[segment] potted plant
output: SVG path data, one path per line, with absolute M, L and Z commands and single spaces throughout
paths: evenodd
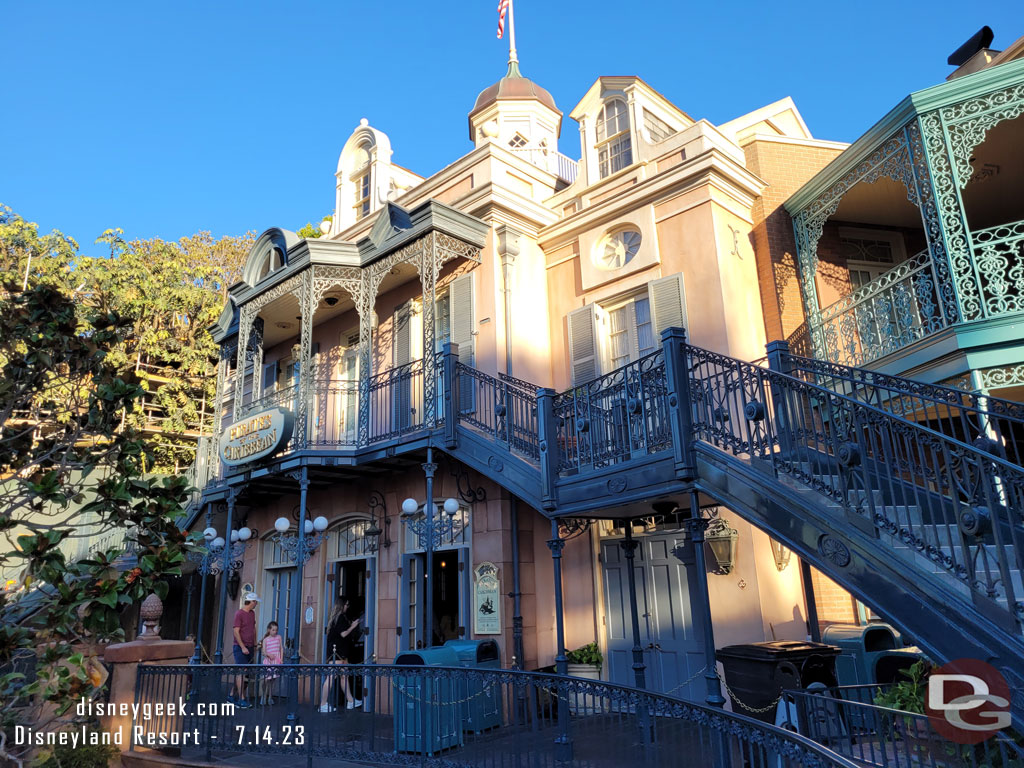
M 891 714 L 891 723 L 883 722 L 889 718 L 883 717 L 882 727 L 890 726 L 895 734 L 908 743 L 913 751 L 920 756 L 927 756 L 930 751 L 931 732 L 926 720 L 914 717 L 900 716 L 898 712 L 924 715 L 928 684 L 928 679 L 933 667 L 928 661 L 921 659 L 905 670 L 900 670 L 900 674 L 906 679 L 893 684 L 885 690 L 879 688 L 873 699 L 874 705 L 898 711 Z
M 597 680 L 601 679 L 601 672 L 603 657 L 596 642 L 592 642 L 566 653 L 568 664 L 567 671 L 569 675 Z

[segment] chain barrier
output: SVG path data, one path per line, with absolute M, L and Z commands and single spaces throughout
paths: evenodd
M 435 700 L 426 701 L 418 697 L 409 691 L 409 681 L 404 681 L 392 680 L 391 685 L 396 690 L 397 694 L 411 699 L 419 704 L 430 705 L 459 705 L 470 702 L 476 698 L 483 696 L 493 696 L 493 688 L 496 684 L 493 682 L 486 682 L 480 690 L 463 699 L 439 701 Z M 414 677 L 409 680 L 427 680 L 438 681 L 438 678 Z M 450 680 L 454 686 L 458 681 Z
M 751 713 L 758 714 L 763 714 L 774 709 L 782 699 L 783 695 L 781 694 L 769 704 L 763 707 L 752 707 L 742 701 L 728 685 L 725 681 L 723 677 L 719 676 L 716 670 L 716 675 L 732 701 L 743 709 Z

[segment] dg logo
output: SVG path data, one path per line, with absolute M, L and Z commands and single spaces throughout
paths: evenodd
M 935 730 L 943 737 L 953 742 L 967 745 L 980 743 L 1011 724 L 1009 685 L 1001 673 L 992 666 L 978 659 L 957 659 L 937 668 L 929 677 L 925 710 Z

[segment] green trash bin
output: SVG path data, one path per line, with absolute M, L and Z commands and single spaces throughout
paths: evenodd
M 468 732 L 478 733 L 500 726 L 502 722 L 502 689 L 499 682 L 480 679 L 471 679 L 462 684 L 459 698 L 462 702 L 463 729 Z M 494 639 L 484 640 L 449 640 L 443 646 L 451 649 L 457 654 L 461 666 L 468 668 L 482 668 L 501 669 L 499 646 Z
M 836 658 L 836 674 L 840 685 L 885 684 L 903 680 L 900 671 L 908 668 L 922 657 L 920 650 L 913 647 L 905 647 L 899 632 L 886 623 L 873 623 L 863 626 L 834 624 L 823 630 L 822 641 L 841 648 L 841 655 Z
M 396 752 L 432 755 L 463 744 L 462 712 L 459 704 L 460 682 L 449 675 L 396 674 L 394 688 L 394 732 Z M 459 658 L 453 650 L 444 646 L 399 653 L 394 660 L 395 666 L 426 667 L 460 667 Z

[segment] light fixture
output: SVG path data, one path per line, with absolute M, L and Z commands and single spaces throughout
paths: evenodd
M 714 556 L 718 568 L 718 572 L 725 575 L 732 572 L 736 559 L 738 540 L 738 531 L 730 527 L 728 520 L 721 518 L 712 518 L 708 523 L 705 538 Z
M 240 585 L 240 575 L 238 570 L 232 570 L 227 583 L 227 590 L 230 598 L 233 600 L 237 599 Z
M 407 498 L 402 503 L 402 514 L 406 516 L 413 516 L 419 509 L 419 504 L 414 498 Z
M 283 517 L 279 517 L 275 522 L 275 530 L 280 533 L 286 533 L 290 527 L 290 523 L 287 519 Z
M 339 303 L 339 297 L 335 295 L 327 295 L 324 300 L 325 304 L 330 307 L 333 307 Z
M 365 547 L 368 552 L 376 553 L 382 547 L 387 550 L 391 544 L 389 529 L 390 525 L 383 494 L 375 490 L 370 493 L 369 508 L 371 518 L 368 525 L 364 530 L 362 535 L 366 543 Z M 384 529 L 379 525 L 383 521 Z
M 787 547 L 773 538 L 769 537 L 776 567 L 779 572 L 784 571 L 788 565 L 792 555 L 792 551 Z
M 305 534 L 300 546 L 298 535 L 286 535 L 291 527 L 290 521 L 284 517 L 279 517 L 275 522 L 274 526 L 277 533 L 274 539 L 283 552 L 286 558 L 293 561 L 300 557 L 303 563 L 307 562 L 325 538 L 325 532 L 329 524 L 327 518 L 323 516 L 317 516 L 312 521 L 308 519 L 304 520 L 303 533 Z

